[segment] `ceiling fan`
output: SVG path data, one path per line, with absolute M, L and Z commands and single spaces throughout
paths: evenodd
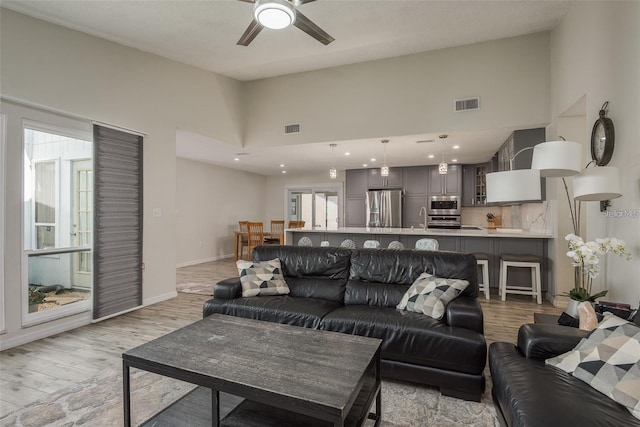
M 328 34 L 299 11 L 297 7 L 303 4 L 312 2 L 316 0 L 238 0 L 245 2 L 254 4 L 254 18 L 245 31 L 237 43 L 237 45 L 248 46 L 264 27 L 275 29 L 280 29 L 285 28 L 292 24 L 325 45 L 327 45 L 336 39 Z

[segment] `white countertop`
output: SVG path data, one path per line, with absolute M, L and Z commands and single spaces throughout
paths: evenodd
M 287 229 L 286 232 L 317 233 L 358 234 L 371 234 L 380 235 L 385 234 L 398 235 L 437 236 L 483 237 L 498 238 L 543 238 L 548 239 L 553 237 L 553 235 L 506 228 L 490 229 L 483 227 L 477 227 L 481 229 L 440 229 L 428 228 L 424 230 L 421 228 L 384 228 L 362 227 L 341 227 L 333 229 L 314 229 L 310 228 L 294 229 Z

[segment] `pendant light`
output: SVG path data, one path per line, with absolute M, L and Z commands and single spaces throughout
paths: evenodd
M 389 168 L 386 164 L 386 144 L 390 141 L 386 139 L 381 140 L 382 143 L 384 148 L 382 149 L 384 150 L 383 155 L 383 165 L 380 172 L 381 176 L 385 177 L 389 176 Z
M 445 134 L 444 135 L 440 135 L 439 137 L 442 142 L 442 160 L 438 167 L 439 174 L 443 175 L 447 174 L 448 170 L 448 165 L 445 161 L 445 139 L 449 136 Z
M 329 145 L 332 149 L 332 166 L 329 171 L 329 175 L 331 179 L 336 179 L 337 177 L 337 171 L 335 167 L 335 149 L 337 146 L 337 144 L 333 143 Z

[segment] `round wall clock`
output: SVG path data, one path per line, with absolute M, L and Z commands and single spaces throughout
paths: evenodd
M 597 166 L 604 166 L 608 164 L 611 159 L 613 153 L 615 136 L 614 127 L 612 120 L 606 116 L 606 109 L 608 105 L 608 101 L 606 101 L 599 112 L 599 117 L 594 124 L 591 136 L 591 156 Z

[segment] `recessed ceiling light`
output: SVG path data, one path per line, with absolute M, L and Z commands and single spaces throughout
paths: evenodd
M 429 154 L 428 157 L 429 158 L 431 159 L 435 157 L 434 156 L 433 154 Z
M 371 162 L 375 162 L 377 160 L 375 158 L 371 158 L 370 160 Z
M 361 166 L 366 167 L 368 166 L 368 165 L 366 163 Z
M 345 152 L 345 156 L 350 156 L 350 152 Z
M 284 164 L 280 164 L 281 169 L 282 168 L 286 166 Z
M 235 159 L 234 157 L 234 161 L 239 161 L 240 159 L 236 157 Z
M 455 145 L 451 148 L 455 149 L 459 149 L 461 147 L 459 145 Z
M 285 169 L 284 171 L 283 169 L 282 174 L 286 174 L 287 173 Z
M 453 164 L 454 163 L 458 161 L 458 159 L 454 159 L 456 158 L 452 159 Z

